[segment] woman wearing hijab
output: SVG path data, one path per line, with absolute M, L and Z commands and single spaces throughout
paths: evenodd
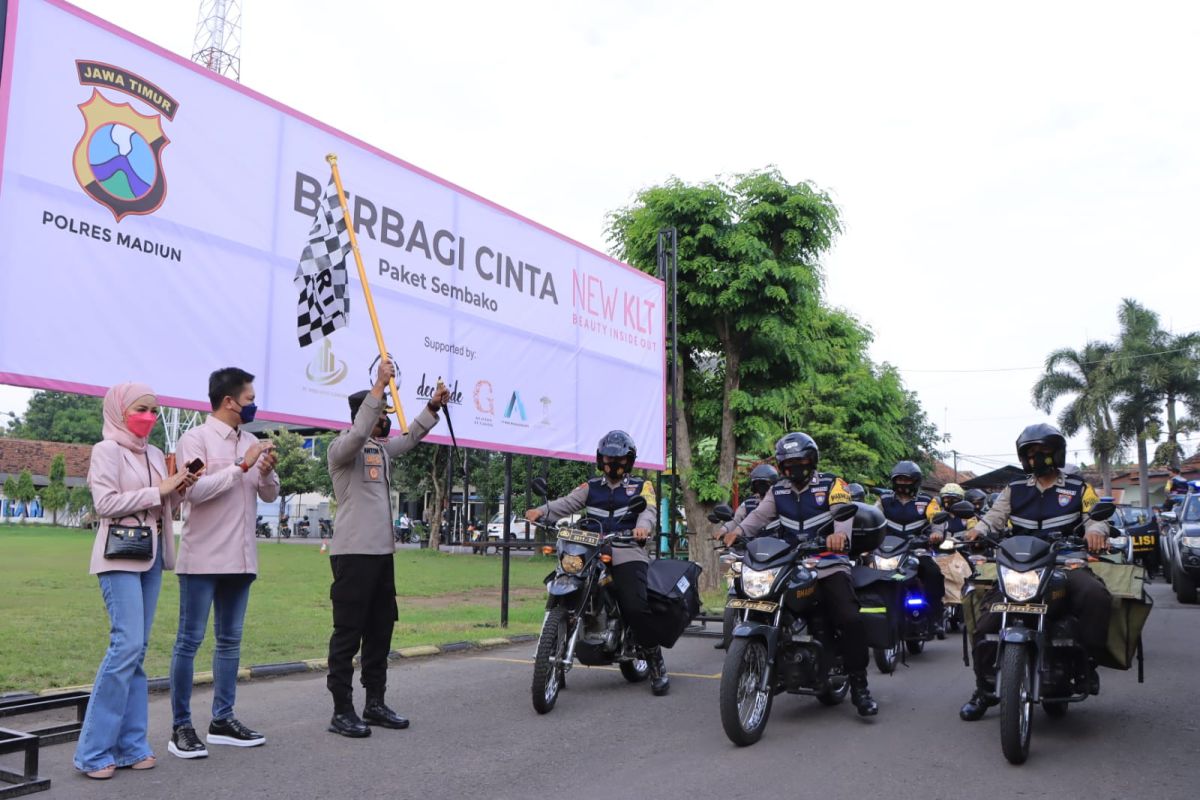
M 174 569 L 175 542 L 170 521 L 176 492 L 192 485 L 198 476 L 185 469 L 169 476 L 162 452 L 147 441 L 158 415 L 158 402 L 152 389 L 144 384 L 126 383 L 111 387 L 103 401 L 103 440 L 92 448 L 88 480 L 99 522 L 91 556 L 90 573 L 98 576 L 101 591 L 111 622 L 110 645 L 99 667 L 74 758 L 74 766 L 92 779 L 110 779 L 118 766 L 141 770 L 154 768 L 156 761 L 147 739 L 148 687 L 143 664 L 164 570 Z M 111 526 L 147 527 L 151 530 L 151 557 L 147 560 L 105 556 Z

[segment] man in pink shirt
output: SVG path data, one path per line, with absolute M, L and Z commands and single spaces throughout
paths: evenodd
M 280 483 L 274 468 L 276 461 L 272 446 L 240 428 L 241 424 L 252 422 L 256 411 L 253 375 L 232 366 L 210 374 L 209 395 L 213 412 L 202 425 L 188 431 L 178 440 L 177 457 L 181 470 L 198 459 L 206 467 L 204 475 L 185 493 L 184 523 L 176 566 L 180 587 L 180 617 L 170 670 L 173 732 L 168 751 L 185 760 L 209 755 L 193 726 L 190 707 L 195 653 L 203 640 L 210 610 L 214 611 L 215 652 L 213 657 L 214 697 L 207 743 L 249 747 L 265 744 L 265 737 L 242 724 L 233 715 L 243 624 L 250 588 L 258 569 L 255 531 L 257 498 L 270 503 L 278 498 Z

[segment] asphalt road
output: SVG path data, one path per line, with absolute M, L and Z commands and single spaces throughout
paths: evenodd
M 708 639 L 685 638 L 667 655 L 674 682 L 669 697 L 652 698 L 647 685 L 628 686 L 615 670 L 576 668 L 554 712 L 542 718 L 532 710 L 529 695 L 532 644 L 408 662 L 391 668 L 390 703 L 414 720 L 409 731 L 376 730 L 368 740 L 348 740 L 324 731 L 330 709 L 322 675 L 240 684 L 238 717 L 267 734 L 269 743 L 258 749 L 215 747 L 207 760 L 186 762 L 168 755 L 169 704 L 165 694 L 151 696 L 151 728 L 161 765 L 150 772 L 121 771 L 111 782 L 92 782 L 72 772 L 72 743 L 44 750 L 42 771 L 54 781 L 47 798 L 423 798 L 719 798 L 776 797 L 871 798 L 1053 797 L 1104 800 L 1108 798 L 1192 798 L 1200 781 L 1200 704 L 1196 674 L 1200 658 L 1200 607 L 1181 607 L 1160 583 L 1151 587 L 1157 603 L 1146 634 L 1147 682 L 1139 686 L 1135 672 L 1102 671 L 1102 694 L 1072 708 L 1064 720 L 1052 720 L 1036 712 L 1031 759 L 1021 767 L 1010 766 L 1001 756 L 996 711 L 977 724 L 960 722 L 956 712 L 973 684 L 955 639 L 933 644 L 891 678 L 872 673 L 872 688 L 882 707 L 878 718 L 858 719 L 849 703 L 826 709 L 810 698 L 777 696 L 767 733 L 756 746 L 740 749 L 729 743 L 720 727 L 716 698 L 723 654 Z M 196 691 L 197 723 L 206 723 L 211 692 Z

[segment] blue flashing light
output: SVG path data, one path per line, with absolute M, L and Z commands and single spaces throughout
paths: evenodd
M 926 605 L 926 601 L 923 597 L 914 596 L 906 598 L 906 607 L 920 607 Z

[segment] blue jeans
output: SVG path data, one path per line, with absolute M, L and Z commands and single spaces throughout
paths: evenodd
M 162 581 L 162 552 L 160 548 L 155 562 L 147 572 L 114 571 L 98 574 L 99 585 L 111 622 L 109 647 L 98 669 L 73 761 L 75 768 L 87 772 L 96 771 L 111 765 L 122 767 L 134 764 L 154 754 L 147 739 L 148 711 L 148 692 L 144 661 Z
M 233 574 L 213 575 L 179 574 L 180 592 L 180 609 L 178 631 L 170 668 L 170 687 L 174 728 L 192 725 L 190 704 L 193 685 L 194 657 L 204 638 L 210 608 L 215 610 L 214 621 L 215 649 L 213 659 L 214 690 L 212 720 L 224 720 L 233 717 L 243 624 L 254 574 Z

